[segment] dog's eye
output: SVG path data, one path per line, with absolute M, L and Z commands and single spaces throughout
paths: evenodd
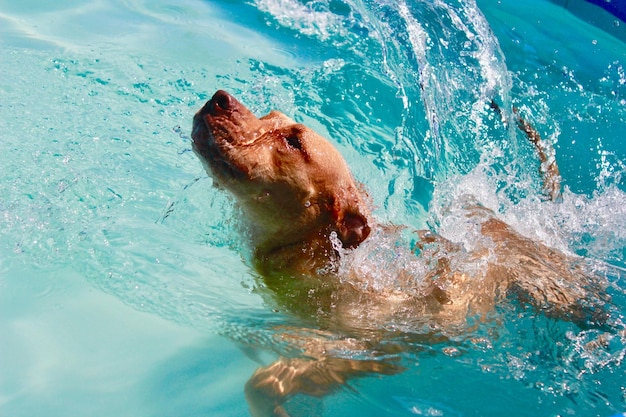
M 294 134 L 289 134 L 285 139 L 286 143 L 293 149 L 302 150 L 302 144 L 298 135 Z

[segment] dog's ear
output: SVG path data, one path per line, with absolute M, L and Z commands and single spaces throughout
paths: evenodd
M 337 230 L 338 236 L 341 241 L 344 248 L 351 249 L 356 247 L 367 238 L 370 232 L 370 228 L 368 224 L 367 218 L 357 211 L 350 210 L 338 213 L 337 222 Z
M 339 237 L 342 243 L 344 248 L 352 249 L 356 247 L 367 238 L 370 232 L 370 228 L 365 217 L 359 213 L 347 212 L 344 215 L 338 226 Z

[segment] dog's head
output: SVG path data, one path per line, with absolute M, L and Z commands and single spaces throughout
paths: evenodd
M 320 234 L 336 232 L 344 247 L 355 247 L 369 235 L 367 212 L 361 194 L 344 159 L 328 141 L 306 126 L 297 123 L 278 111 L 273 111 L 264 117 L 258 118 L 236 99 L 224 91 L 218 91 L 195 116 L 192 133 L 194 150 L 200 158 L 217 186 L 227 189 L 234 195 L 258 233 L 258 242 L 266 251 L 304 241 Z

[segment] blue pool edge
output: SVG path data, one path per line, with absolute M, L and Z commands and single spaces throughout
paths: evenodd
M 582 20 L 610 34 L 626 44 L 626 2 L 622 2 L 602 0 L 550 0 L 551 2 L 560 6 L 578 17 Z

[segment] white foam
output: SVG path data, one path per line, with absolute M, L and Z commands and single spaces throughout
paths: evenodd
M 317 2 L 315 3 L 322 10 L 316 10 L 309 4 L 303 4 L 295 0 L 257 0 L 255 3 L 258 9 L 271 15 L 281 25 L 297 31 L 304 35 L 314 37 L 325 40 L 335 35 L 339 35 L 343 34 L 343 23 L 341 17 L 329 11 L 327 7 L 323 7 L 323 3 Z
M 626 193 L 613 185 L 590 196 L 577 194 L 565 187 L 561 200 L 554 202 L 545 199 L 538 190 L 530 193 L 527 197 L 514 201 L 498 188 L 499 176 L 488 166 L 483 163 L 466 175 L 454 177 L 439 186 L 435 191 L 431 213 L 431 224 L 439 228 L 439 232 L 449 239 L 471 247 L 476 236 L 467 235 L 464 228 L 455 220 L 455 212 L 463 209 L 469 195 L 479 204 L 494 211 L 496 215 L 512 226 L 519 232 L 526 236 L 563 251 L 580 254 L 600 260 L 615 261 L 618 265 L 623 264 L 626 245 Z M 527 188 L 522 184 L 519 189 Z

